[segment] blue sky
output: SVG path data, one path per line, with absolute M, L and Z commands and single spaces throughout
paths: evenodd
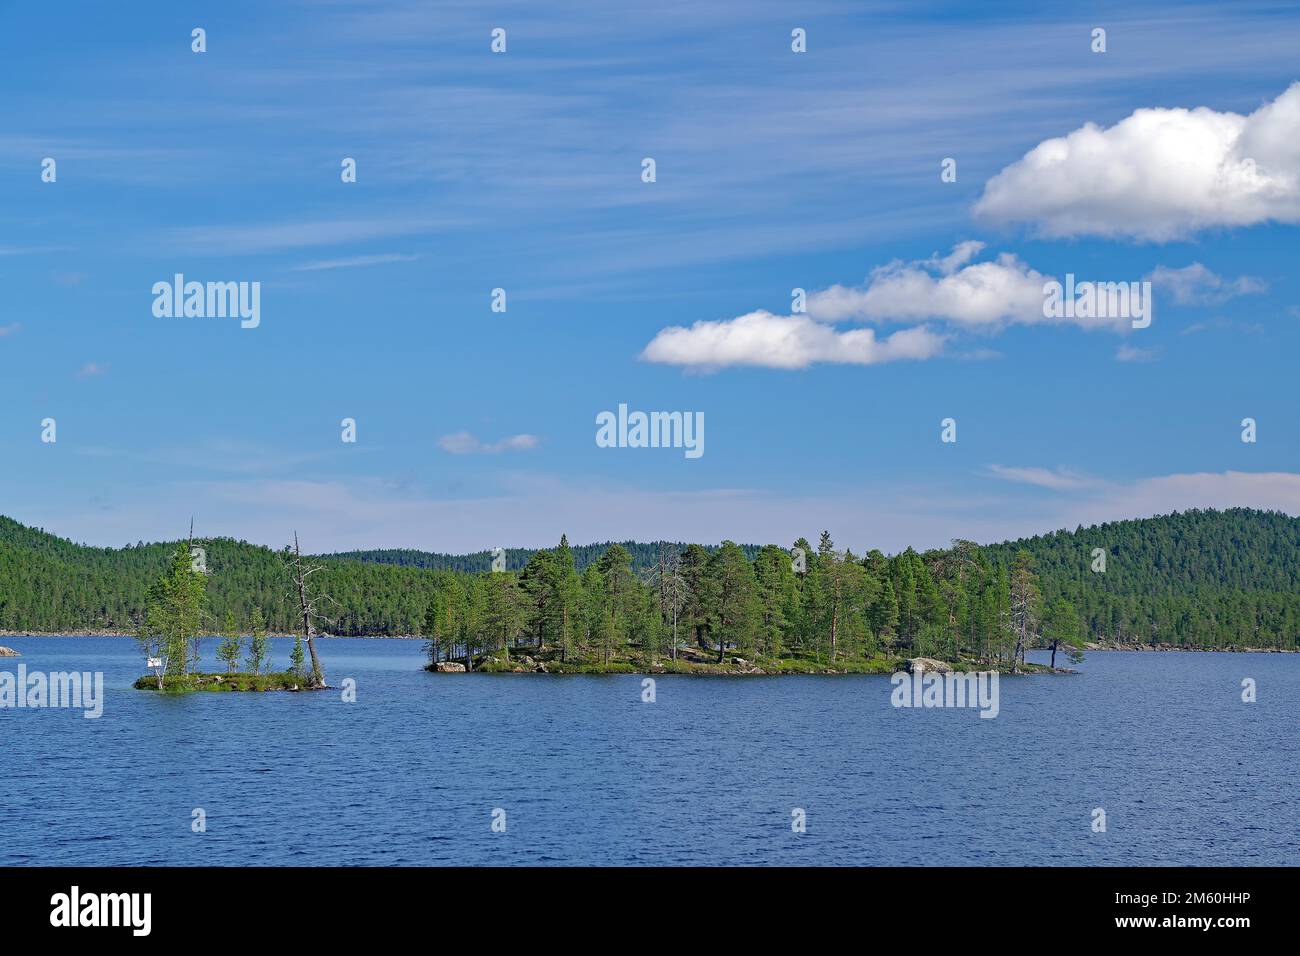
M 323 2 L 82 5 L 57 15 L 18 3 L 0 3 L 0 54 L 8 68 L 0 140 L 0 453 L 0 512 L 80 541 L 107 545 L 180 536 L 187 528 L 279 546 L 297 529 L 309 548 L 406 547 L 455 551 L 631 537 L 789 542 L 825 529 L 853 549 L 943 545 L 956 535 L 985 541 L 1196 506 L 1254 505 L 1300 513 L 1297 243 L 1300 185 L 1300 12 L 1286 4 L 1150 4 L 658 3 L 638 13 L 604 3 Z M 1070 273 L 1097 281 L 1156 280 L 1154 320 L 1146 330 L 1039 322 L 1031 300 L 1038 282 Z M 155 318 L 151 287 L 179 272 L 194 280 L 261 282 L 261 326 L 250 330 L 227 318 Z M 706 452 L 596 447 L 595 415 L 618 407 L 705 413 Z M 809 314 L 791 316 L 792 288 L 810 291 Z M 357 159 L 357 183 L 340 182 L 342 158 Z M 1242 418 L 1257 419 L 1258 442 L 1241 442 Z M 940 160 L 957 159 L 957 182 L 940 181 Z M 957 443 L 939 441 L 945 417 L 957 419 Z M 791 29 L 806 29 L 807 53 L 791 52 Z M 357 420 L 357 442 L 340 441 L 342 418 Z M 192 28 L 207 30 L 207 52 L 191 52 Z M 57 181 L 41 182 L 42 158 L 57 160 Z M 57 420 L 57 443 L 40 441 L 44 418 Z M 1090 51 L 1093 28 L 1106 29 L 1106 53 Z M 508 35 L 504 55 L 488 48 L 495 27 Z M 489 309 L 496 287 L 507 290 L 507 313 Z M 642 158 L 655 158 L 656 182 L 642 182 Z

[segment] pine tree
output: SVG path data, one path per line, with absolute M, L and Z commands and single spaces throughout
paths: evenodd
M 527 603 L 526 628 L 535 638 L 539 654 L 543 651 L 548 637 L 557 644 L 561 625 L 559 618 L 562 614 L 561 597 L 558 591 L 558 576 L 555 556 L 548 550 L 539 550 L 532 555 L 519 579 Z
M 524 611 L 522 595 L 515 572 L 489 572 L 485 589 L 485 601 L 482 620 L 483 635 L 486 639 L 489 651 L 502 650 L 508 661 L 510 647 L 523 629 Z
M 684 618 L 687 627 L 693 633 L 696 646 L 703 649 L 710 646 L 707 635 L 711 615 L 707 606 L 708 570 L 710 557 L 708 551 L 698 544 L 690 544 L 682 553 L 680 560 L 680 573 L 685 587 Z
M 1055 662 L 1058 649 L 1063 649 L 1072 662 L 1076 662 L 1082 658 L 1082 627 L 1077 613 L 1072 605 L 1062 598 L 1056 598 L 1048 606 L 1044 615 L 1042 634 L 1043 638 L 1051 649 L 1051 667 L 1055 668 Z
M 891 652 L 895 645 L 900 614 L 898 601 L 894 591 L 892 579 L 885 577 L 879 595 L 869 612 L 870 627 L 883 646 Z
M 227 672 L 232 672 L 236 669 L 242 649 L 242 642 L 237 623 L 233 611 L 227 610 L 221 631 L 222 641 L 218 648 L 217 655 L 218 659 L 225 663 Z
M 301 679 L 305 674 L 305 664 L 306 658 L 302 638 L 300 634 L 295 634 L 293 646 L 290 653 L 290 669 L 292 674 Z
M 168 570 L 147 593 L 144 618 L 137 632 L 137 640 L 148 657 L 161 661 L 155 670 L 159 688 L 162 689 L 166 676 L 188 674 L 192 642 L 197 641 L 206 605 L 206 576 L 193 569 L 188 541 L 177 542 Z
M 603 619 L 600 633 L 604 662 L 608 666 L 614 649 L 626 643 L 629 631 L 629 613 L 634 606 L 633 591 L 638 583 L 632 572 L 630 555 L 620 544 L 612 544 L 598 564 L 604 589 L 602 600 Z
M 723 663 L 727 646 L 732 645 L 743 653 L 750 653 L 758 619 L 760 615 L 753 572 L 743 552 L 734 542 L 724 541 L 710 562 L 708 592 L 714 601 L 713 628 L 718 647 L 718 663 Z
M 245 665 L 252 674 L 261 674 L 264 668 L 269 671 L 269 641 L 263 613 L 260 607 L 254 606 L 251 613 L 250 628 L 251 633 L 248 653 Z
M 573 650 L 580 624 L 581 587 L 575 567 L 574 557 L 566 535 L 562 535 L 561 540 L 555 551 L 551 569 L 553 576 L 552 589 L 554 596 L 552 611 L 554 623 L 553 630 L 560 652 L 560 661 L 565 662 Z
M 436 666 L 440 659 L 440 630 L 443 604 L 447 601 L 443 592 L 435 592 L 426 609 L 422 624 L 422 634 L 426 639 L 425 649 L 429 659 L 430 666 Z
M 772 544 L 761 550 L 754 563 L 756 593 L 759 609 L 759 642 L 762 653 L 771 659 L 783 655 L 787 631 L 793 627 L 789 617 L 794 610 L 797 591 L 796 579 L 790 556 L 783 550 Z

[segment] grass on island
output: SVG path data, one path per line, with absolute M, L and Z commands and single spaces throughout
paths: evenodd
M 275 691 L 297 691 L 310 690 L 306 676 L 289 671 L 259 674 L 241 672 L 221 673 L 194 673 L 183 675 L 169 675 L 163 680 L 163 693 L 187 693 L 197 691 L 220 692 L 250 691 L 254 692 Z M 133 685 L 135 689 L 148 690 L 159 690 L 156 675 L 141 676 Z
M 540 652 L 535 646 L 516 646 L 507 654 L 501 651 L 475 656 L 474 673 L 629 674 L 748 675 L 754 676 L 850 674 L 890 674 L 907 669 L 909 657 L 885 654 L 831 658 L 812 654 L 796 653 L 774 658 L 758 656 L 743 657 L 729 651 L 720 664 L 716 650 L 680 647 L 675 661 L 666 651 L 656 655 L 653 661 L 638 653 L 613 653 L 608 664 L 600 657 L 576 657 L 572 655 L 562 662 L 559 651 L 548 648 Z M 1010 665 L 1005 662 L 991 664 L 983 659 L 946 662 L 955 671 L 989 670 L 1010 671 Z M 1051 673 L 1052 669 L 1044 665 L 1024 663 L 1020 669 L 1022 673 Z M 459 657 L 443 663 L 464 664 L 464 657 Z M 436 671 L 435 665 L 429 664 L 425 670 Z

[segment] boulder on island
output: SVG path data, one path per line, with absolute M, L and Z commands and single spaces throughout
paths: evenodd
M 466 669 L 464 664 L 457 662 L 442 661 L 435 665 L 436 672 L 442 672 L 465 673 Z
M 924 657 L 910 659 L 907 663 L 907 669 L 910 674 L 919 671 L 942 673 L 949 673 L 953 671 L 952 666 L 945 662 L 936 659 Z

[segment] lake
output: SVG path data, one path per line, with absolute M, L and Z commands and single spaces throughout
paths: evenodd
M 340 692 L 166 696 L 131 689 L 144 663 L 130 638 L 3 638 L 24 657 L 0 660 L 0 671 L 103 671 L 104 716 L 89 721 L 73 710 L 0 709 L 0 865 L 732 864 L 1251 865 L 1300 863 L 1296 786 L 1300 752 L 1300 655 L 1091 652 L 1076 676 L 1003 677 L 998 718 L 981 720 L 978 710 L 894 709 L 889 677 L 658 677 L 655 703 L 642 703 L 640 676 L 428 675 L 418 641 L 331 639 L 318 644 L 330 684 L 355 679 L 357 701 L 345 703 Z M 1242 703 L 1241 682 L 1257 681 L 1258 702 Z M 286 666 L 290 641 L 275 640 L 274 663 Z M 1106 833 L 1092 832 L 1095 807 L 1106 813 Z M 196 808 L 205 812 L 206 832 L 191 831 Z M 794 810 L 806 814 L 806 833 L 792 831 Z M 505 833 L 490 828 L 496 809 L 505 810 Z

